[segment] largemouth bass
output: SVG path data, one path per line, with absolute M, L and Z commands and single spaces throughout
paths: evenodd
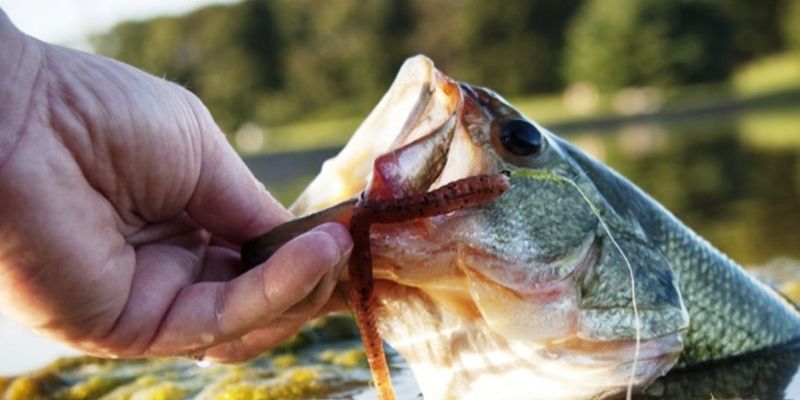
M 376 304 L 372 309 L 379 333 L 409 363 L 426 399 L 580 399 L 613 396 L 632 389 L 642 389 L 675 366 L 688 366 L 784 345 L 800 338 L 800 315 L 795 307 L 749 275 L 622 176 L 522 115 L 494 91 L 453 80 L 435 69 L 431 61 L 419 55 L 406 61 L 391 88 L 339 154 L 324 164 L 320 173 L 291 208 L 309 224 L 328 219 L 347 221 L 359 193 L 368 199 L 397 199 L 442 188 L 458 179 L 505 172 L 510 176 L 505 193 L 485 203 L 442 215 L 371 227 L 369 233 Z

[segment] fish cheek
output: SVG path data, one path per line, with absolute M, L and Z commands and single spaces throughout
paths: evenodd
M 512 186 L 505 194 L 464 222 L 459 228 L 453 230 L 457 236 L 455 241 L 465 244 L 479 253 L 490 255 L 503 262 L 470 262 L 469 266 L 496 283 L 518 292 L 534 291 L 573 274 L 577 264 L 596 234 L 597 228 L 597 219 L 585 202 L 573 189 L 559 182 L 528 179 L 512 179 Z
M 466 230 L 470 238 L 464 242 L 472 244 L 458 256 L 460 267 L 467 274 L 471 296 L 487 324 L 495 331 L 507 338 L 534 341 L 549 341 L 575 336 L 579 318 L 579 292 L 576 280 L 587 260 L 594 257 L 597 221 L 591 210 L 574 190 L 555 181 L 519 180 L 514 187 L 490 207 L 482 217 L 483 221 Z
M 643 341 L 685 331 L 688 327 L 689 319 L 670 263 L 662 253 L 640 236 L 621 230 L 612 230 L 617 246 L 605 235 L 601 238 L 602 242 L 597 263 L 588 269 L 581 284 L 578 336 L 584 339 L 605 341 L 635 339 L 638 335 Z M 638 333 L 634 309 L 634 292 L 639 319 Z M 631 268 L 633 272 L 634 291 L 631 286 Z
M 578 320 L 578 293 L 573 283 L 561 282 L 535 294 L 521 295 L 484 278 L 473 275 L 469 281 L 470 294 L 487 325 L 507 339 L 513 339 L 542 342 L 574 336 Z

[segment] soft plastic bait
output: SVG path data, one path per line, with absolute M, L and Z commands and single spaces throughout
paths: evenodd
M 479 175 L 452 182 L 433 191 L 395 199 L 377 199 L 361 198 L 354 207 L 350 223 L 350 231 L 354 244 L 348 269 L 349 277 L 349 299 L 361 336 L 379 399 L 384 400 L 395 399 L 387 362 L 373 312 L 374 305 L 372 263 L 369 240 L 369 229 L 374 224 L 383 224 L 398 223 L 444 214 L 491 201 L 505 192 L 508 188 L 509 177 L 504 173 L 489 175 Z

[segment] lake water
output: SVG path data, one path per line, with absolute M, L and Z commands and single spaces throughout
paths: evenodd
M 573 129 L 564 136 L 622 173 L 652 195 L 696 231 L 740 263 L 754 270 L 763 278 L 781 288 L 796 300 L 800 297 L 800 228 L 800 104 L 755 112 L 719 115 L 667 123 L 655 122 L 621 126 L 610 130 Z M 795 376 L 800 357 L 797 349 L 732 362 L 725 365 L 671 374 L 672 381 L 666 381 L 653 389 L 652 396 L 670 398 L 674 386 L 697 385 L 697 393 L 710 393 L 710 388 L 699 384 L 721 384 L 715 390 L 725 397 L 752 397 L 760 393 L 762 398 L 787 397 L 800 398 L 800 377 Z M 320 161 L 333 153 L 329 150 L 259 158 L 247 160 L 252 169 L 279 198 L 286 201 L 294 197 L 306 181 L 314 175 Z M 57 355 L 71 354 L 65 348 L 37 338 L 0 318 L 0 376 L 17 374 L 42 366 Z M 408 370 L 399 365 L 403 398 L 412 398 L 418 395 Z M 754 387 L 738 388 L 735 384 L 754 380 L 770 386 L 758 392 L 747 392 Z M 347 397 L 370 398 L 371 393 L 354 387 Z

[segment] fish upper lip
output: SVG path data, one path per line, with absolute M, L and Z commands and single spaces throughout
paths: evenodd
M 449 114 L 455 113 L 459 113 L 463 102 L 463 90 L 456 81 L 434 68 L 433 79 L 426 87 L 421 88 L 421 96 L 418 98 L 409 115 L 403 123 L 399 133 L 388 152 L 417 139 L 409 139 L 409 136 L 416 126 L 425 121 L 423 117 L 432 105 L 432 101 L 437 89 L 447 96 L 447 102 L 442 105 L 447 109 L 451 109 Z M 437 129 L 448 121 L 444 121 L 438 126 L 432 129 L 432 131 Z
M 372 178 L 365 190 L 370 196 L 389 199 L 425 191 L 437 179 L 445 165 L 456 126 L 456 112 L 454 111 L 442 124 L 427 134 L 411 142 L 377 157 L 373 163 Z
M 462 242 L 454 242 L 450 248 L 454 255 L 450 262 L 454 263 L 455 269 L 461 271 L 464 287 L 468 288 L 469 280 L 479 279 L 497 286 L 499 289 L 511 291 L 521 298 L 533 301 L 545 300 L 567 289 L 579 284 L 589 269 L 593 267 L 598 261 L 601 247 L 601 240 L 599 236 L 593 234 L 591 239 L 586 239 L 589 243 L 572 268 L 561 276 L 544 279 L 534 282 L 530 281 L 514 284 L 500 280 L 488 275 L 483 271 L 472 267 L 478 260 L 468 260 L 469 255 L 477 256 L 491 263 L 510 263 L 514 262 L 497 255 L 480 251 Z M 387 282 L 391 282 L 392 286 L 397 285 L 418 288 L 425 291 L 426 285 L 430 280 L 421 280 L 404 274 L 402 269 L 380 269 L 376 263 L 375 279 Z M 455 217 L 457 213 L 451 216 L 434 217 L 438 219 Z M 450 270 L 449 267 L 442 270 Z
M 374 159 L 371 178 L 365 189 L 369 196 L 389 198 L 419 193 L 429 189 L 439 176 L 445 165 L 455 130 L 459 125 L 463 102 L 462 90 L 456 82 L 439 71 L 434 69 L 431 82 L 424 86 L 420 95 L 390 148 Z M 449 112 L 449 116 L 436 126 L 430 126 L 431 121 L 426 115 L 440 114 L 442 110 Z

